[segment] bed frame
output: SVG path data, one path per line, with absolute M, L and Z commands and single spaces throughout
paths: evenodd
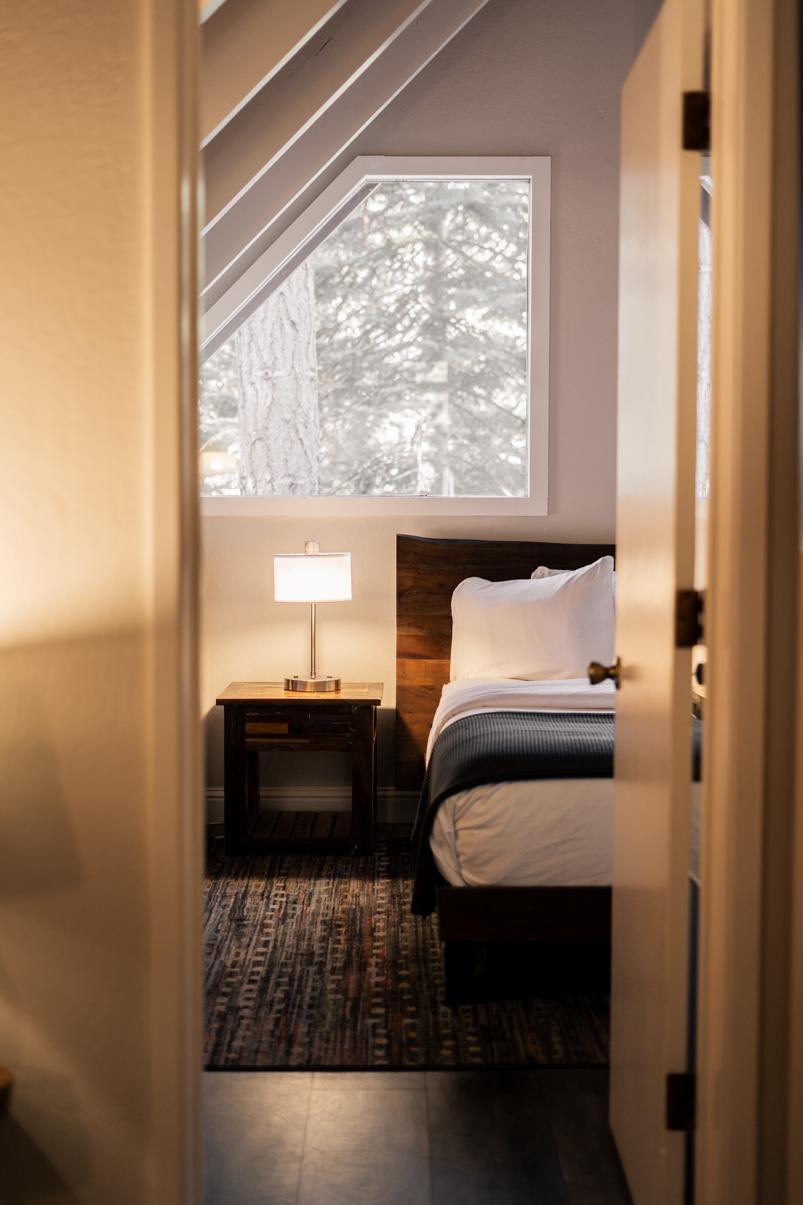
M 438 888 L 439 933 L 443 944 L 448 1004 L 569 988 L 606 989 L 609 972 L 611 920 L 611 889 L 607 887 L 515 887 L 455 888 L 441 881 Z M 397 789 L 419 789 L 423 780 L 426 743 L 443 685 L 448 681 L 451 639 L 451 595 L 459 582 L 474 575 L 495 581 L 528 577 L 539 564 L 574 570 L 616 550 L 612 546 L 488 540 L 436 539 L 399 535 L 397 539 L 397 671 L 395 765 Z M 515 968 L 524 964 L 536 969 L 537 978 L 522 978 Z

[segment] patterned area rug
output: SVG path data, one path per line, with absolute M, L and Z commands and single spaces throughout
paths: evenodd
M 605 1066 L 608 1058 L 608 1015 L 605 997 L 577 996 L 449 1007 L 443 1003 L 443 968 L 435 916 L 424 920 L 411 916 L 412 849 L 407 841 L 381 839 L 374 857 L 285 855 L 225 858 L 220 851 L 211 853 L 206 889 L 205 926 L 206 998 L 205 1064 L 215 1069 L 418 1069 L 550 1066 Z

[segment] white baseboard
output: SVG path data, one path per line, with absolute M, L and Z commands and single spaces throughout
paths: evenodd
M 348 787 L 329 787 L 321 788 L 288 787 L 284 788 L 263 788 L 260 792 L 260 801 L 263 808 L 273 810 L 349 811 L 351 806 L 351 796 Z M 377 805 L 378 823 L 410 823 L 414 820 L 419 794 L 413 791 L 398 791 L 393 788 L 379 788 Z M 206 788 L 206 815 L 208 824 L 223 823 L 224 816 L 222 788 Z

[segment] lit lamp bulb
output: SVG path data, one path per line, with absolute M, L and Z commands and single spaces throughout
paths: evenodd
M 321 553 L 319 541 L 306 541 L 304 554 L 279 554 L 274 556 L 274 597 L 277 602 L 304 602 L 310 604 L 310 671 L 308 676 L 295 675 L 284 679 L 284 690 L 299 691 L 338 691 L 341 686 L 341 678 L 328 675 L 318 675 L 316 665 L 316 606 L 318 602 L 351 601 L 351 553 Z

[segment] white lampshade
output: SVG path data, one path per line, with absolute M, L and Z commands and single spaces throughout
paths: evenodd
M 310 603 L 351 600 L 351 553 L 324 553 L 316 552 L 300 554 L 280 554 L 274 556 L 274 598 L 280 602 L 305 602 Z

